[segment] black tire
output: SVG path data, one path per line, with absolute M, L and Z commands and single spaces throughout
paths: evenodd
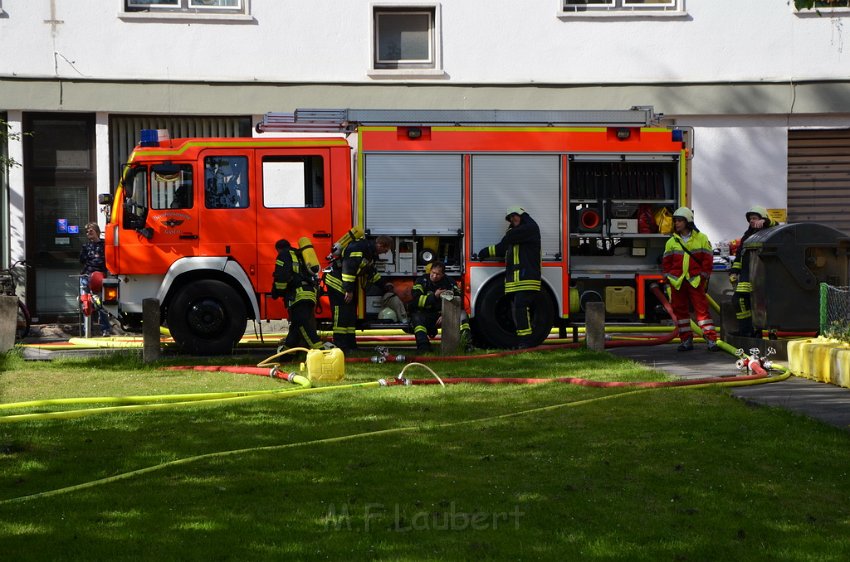
M 25 338 L 29 335 L 31 326 L 31 316 L 25 304 L 19 300 L 18 303 L 18 307 L 16 327 L 16 340 L 21 340 Z
M 244 334 L 247 318 L 245 303 L 235 290 L 224 282 L 215 280 L 203 280 L 190 283 L 179 289 L 168 307 L 167 322 L 171 334 L 181 351 L 196 355 L 217 355 L 230 353 Z
M 517 345 L 516 327 L 513 318 L 512 298 L 504 293 L 504 284 L 502 280 L 495 279 L 485 287 L 477 302 L 475 319 L 473 327 L 477 345 L 486 347 L 499 348 L 510 348 Z M 544 287 L 536 296 L 532 316 L 533 332 L 531 337 L 533 345 L 538 345 L 544 341 L 551 331 L 554 324 L 554 300 Z

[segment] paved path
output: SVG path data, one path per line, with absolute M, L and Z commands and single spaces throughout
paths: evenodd
M 732 390 L 733 396 L 760 405 L 784 408 L 819 420 L 850 432 L 850 389 L 793 376 L 785 381 L 737 388 Z M 657 346 L 614 348 L 608 350 L 613 354 L 629 358 L 657 369 L 685 378 L 737 376 L 740 372 L 735 365 L 735 358 L 724 352 L 710 353 L 705 350 L 704 344 L 697 344 L 694 351 L 683 353 L 676 351 L 676 343 Z

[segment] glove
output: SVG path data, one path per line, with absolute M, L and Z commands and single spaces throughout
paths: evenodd
M 475 254 L 474 253 L 476 260 L 481 260 L 487 257 L 488 253 L 488 250 L 489 249 L 485 248 L 480 250 Z
M 729 275 L 729 279 L 730 283 L 734 285 L 735 284 L 739 281 L 738 280 L 739 277 L 737 273 L 730 273 Z

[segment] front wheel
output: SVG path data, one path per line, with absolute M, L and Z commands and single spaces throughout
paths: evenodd
M 496 280 L 485 287 L 477 302 L 474 326 L 476 339 L 485 346 L 500 348 L 510 348 L 517 345 L 516 327 L 513 316 L 513 299 L 511 295 L 504 292 L 504 284 Z M 543 342 L 549 334 L 554 324 L 554 302 L 550 294 L 546 289 L 542 288 L 535 297 L 532 313 L 532 321 L 533 331 L 531 337 L 531 343 L 536 346 Z
M 222 281 L 212 280 L 204 280 L 190 283 L 180 289 L 168 307 L 167 320 L 171 334 L 181 351 L 197 355 L 217 355 L 229 353 L 238 343 L 245 331 L 247 315 L 244 301 L 232 287 Z

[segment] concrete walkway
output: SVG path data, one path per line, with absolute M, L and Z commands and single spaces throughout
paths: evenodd
M 737 388 L 732 389 L 732 395 L 748 402 L 764 406 L 781 407 L 813 418 L 850 432 L 850 389 L 792 376 L 785 381 Z M 726 352 L 708 353 L 704 344 L 697 343 L 694 351 L 682 353 L 676 350 L 677 344 L 667 344 L 658 346 L 613 348 L 608 350 L 613 354 L 631 359 L 656 369 L 685 378 L 718 377 L 731 377 L 741 374 L 735 365 L 736 359 Z M 776 361 L 784 366 L 788 364 L 784 361 Z

